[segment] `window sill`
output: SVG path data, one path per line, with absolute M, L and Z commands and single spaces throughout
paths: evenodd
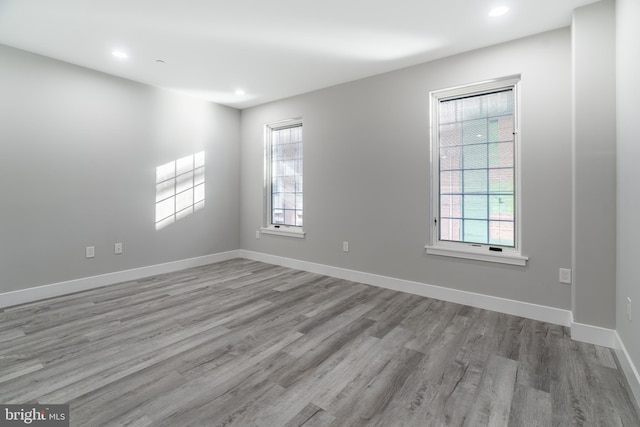
M 305 232 L 301 228 L 291 227 L 283 227 L 279 228 L 269 227 L 266 228 L 264 227 L 260 229 L 262 235 L 263 234 L 273 235 L 285 237 L 301 238 L 301 239 L 305 237 Z
M 521 266 L 526 266 L 528 259 L 528 257 L 515 254 L 505 253 L 488 253 L 485 251 L 475 251 L 471 249 L 464 250 L 460 249 L 446 248 L 431 246 L 425 246 L 427 254 L 475 260 Z

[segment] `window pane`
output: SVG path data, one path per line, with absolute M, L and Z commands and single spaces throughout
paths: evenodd
M 441 218 L 461 218 L 462 202 L 462 196 L 442 196 L 440 205 L 441 211 Z
M 497 142 L 512 141 L 513 139 L 515 128 L 514 130 L 514 125 L 513 116 L 507 116 L 503 117 L 493 118 L 489 120 L 489 142 Z
M 469 144 L 486 143 L 487 139 L 487 119 L 481 119 L 479 120 L 475 120 L 467 121 L 463 123 L 463 140 L 464 144 Z
M 457 219 L 450 219 L 444 218 L 441 220 L 440 235 L 440 239 L 450 241 L 461 241 L 461 227 L 462 221 Z
M 441 147 L 460 145 L 463 143 L 463 131 L 461 123 L 452 123 L 450 124 L 446 124 L 440 125 L 440 139 Z
M 488 151 L 489 167 L 493 168 L 510 167 L 514 167 L 514 151 L 512 142 L 503 142 L 499 143 L 492 143 L 488 144 Z
M 487 108 L 486 101 L 483 96 L 478 96 L 476 97 L 470 97 L 461 99 L 457 101 L 462 103 L 463 114 L 462 119 L 465 120 L 470 120 L 478 118 L 482 118 L 487 116 Z
M 440 149 L 440 170 L 452 170 L 461 169 L 462 165 L 461 162 L 462 146 L 456 146 L 454 147 L 444 147 Z
M 513 91 L 510 89 L 507 90 L 487 95 L 486 94 L 488 110 L 488 115 L 491 116 L 512 115 L 514 112 Z
M 490 239 L 489 243 L 492 244 L 506 246 L 514 246 L 515 239 L 514 238 L 514 222 L 500 221 L 490 221 L 489 225 L 490 235 Z
M 488 189 L 488 180 L 487 178 L 488 174 L 488 170 L 465 170 L 463 173 L 463 193 L 467 194 L 472 193 L 487 193 Z
M 514 190 L 514 171 L 511 167 L 507 169 L 493 169 L 489 170 L 489 193 L 508 193 L 513 194 Z
M 283 192 L 288 192 L 295 193 L 296 189 L 296 181 L 295 176 L 286 176 L 281 178 L 280 182 L 281 186 L 280 191 Z
M 483 195 L 465 195 L 463 197 L 464 209 L 463 207 L 464 215 L 464 219 L 487 219 L 488 211 L 488 197 Z
M 296 214 L 295 216 L 296 211 L 294 210 L 285 210 L 285 221 L 284 223 L 288 225 L 295 225 L 296 223 Z
M 463 227 L 464 241 L 466 242 L 473 243 L 488 244 L 488 221 L 478 220 L 466 220 L 466 218 L 463 222 Z
M 489 211 L 490 219 L 505 220 L 514 221 L 514 196 L 489 196 L 489 205 L 490 207 Z
M 284 196 L 280 193 L 272 193 L 272 208 L 280 210 L 280 209 L 284 209 Z
M 286 193 L 283 195 L 284 203 L 284 208 L 287 209 L 295 209 L 295 193 Z
M 440 173 L 440 184 L 441 194 L 460 193 L 462 192 L 461 183 L 461 171 L 444 171 Z
M 280 209 L 274 209 L 276 208 L 273 209 L 272 222 L 274 224 L 284 224 L 284 210 Z
M 468 145 L 463 147 L 463 169 L 472 169 L 487 168 L 487 144 L 475 144 L 473 145 Z
M 452 101 L 443 101 L 439 103 L 440 117 L 439 121 L 441 124 L 459 121 L 462 120 L 462 116 L 461 103 L 457 99 Z

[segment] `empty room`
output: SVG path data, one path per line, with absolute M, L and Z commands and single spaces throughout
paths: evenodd
M 363 1 L 77 0 L 0 0 L 0 425 L 107 426 L 640 426 L 640 318 L 639 227 L 640 140 L 635 125 L 640 118 L 640 2 L 636 0 Z

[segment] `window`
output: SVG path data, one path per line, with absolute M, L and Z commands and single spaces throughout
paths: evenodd
M 203 151 L 164 164 L 156 168 L 156 230 L 161 229 L 205 207 L 205 152 Z
M 433 225 L 432 244 L 426 248 L 428 253 L 521 265 L 525 265 L 527 258 L 520 255 L 519 187 L 517 85 L 519 78 L 508 78 L 431 93 L 432 155 L 432 219 Z
M 266 125 L 265 130 L 265 213 L 263 233 L 283 235 L 293 237 L 304 237 L 303 228 L 303 136 L 301 119 L 293 119 Z

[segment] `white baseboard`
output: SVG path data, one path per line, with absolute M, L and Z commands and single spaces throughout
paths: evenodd
M 231 251 L 149 266 L 67 281 L 4 293 L 0 294 L 0 308 L 8 307 L 86 290 L 147 277 L 223 261 L 240 257 L 238 249 Z
M 615 349 L 616 347 L 616 332 L 615 330 L 603 328 L 591 325 L 574 322 L 572 321 L 570 326 L 571 328 L 571 338 L 574 340 Z
M 566 310 L 464 291 L 368 273 L 304 261 L 245 250 L 240 250 L 240 256 L 249 259 L 343 279 L 399 291 L 494 311 L 514 315 L 569 327 L 571 323 L 571 312 Z
M 640 375 L 638 369 L 634 364 L 622 340 L 617 331 L 614 332 L 616 345 L 614 348 L 622 369 L 626 377 L 638 405 L 640 408 Z

